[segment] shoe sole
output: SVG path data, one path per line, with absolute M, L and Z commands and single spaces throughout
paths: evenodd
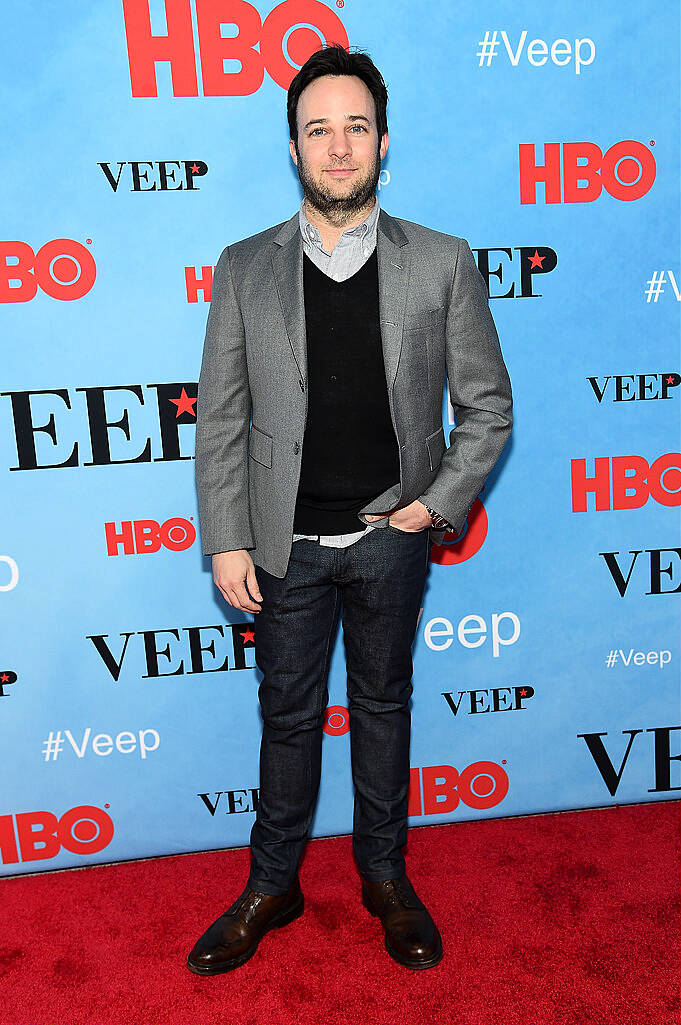
M 187 968 L 192 972 L 200 976 L 211 976 L 224 973 L 235 969 L 243 965 L 254 955 L 263 936 L 269 931 L 286 926 L 301 916 L 304 910 L 304 899 L 302 893 L 299 900 L 288 910 L 275 917 L 266 927 L 258 940 L 239 957 L 218 965 L 205 966 L 194 964 L 188 955 L 187 962 Z
M 400 954 L 390 944 L 387 931 L 384 930 L 384 942 L 386 950 L 393 960 L 401 965 L 413 970 L 418 970 L 427 969 L 435 966 L 442 960 L 443 954 L 443 947 L 441 937 L 437 926 L 434 926 L 437 940 L 437 946 L 435 951 L 431 957 L 427 959 L 409 959 Z M 362 893 L 362 902 L 367 911 L 374 917 L 380 919 L 380 915 L 371 903 L 363 891 Z

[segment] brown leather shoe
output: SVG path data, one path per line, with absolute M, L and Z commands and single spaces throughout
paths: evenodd
M 362 902 L 371 914 L 380 918 L 385 931 L 385 945 L 388 952 L 395 961 L 412 969 L 424 969 L 434 966 L 442 959 L 443 951 L 440 934 L 425 906 L 417 896 L 406 874 L 399 878 L 375 882 L 362 879 Z
M 282 895 L 274 896 L 256 891 L 247 886 L 241 895 L 227 911 L 217 919 L 199 939 L 188 956 L 187 967 L 196 974 L 206 976 L 225 972 L 241 966 L 253 956 L 263 935 L 270 930 L 285 926 L 303 914 L 304 901 L 298 880 Z

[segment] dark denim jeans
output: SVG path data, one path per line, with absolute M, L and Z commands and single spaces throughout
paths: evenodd
M 409 778 L 410 698 L 412 691 L 412 646 L 432 548 L 429 529 L 407 533 L 389 525 L 374 529 L 346 548 L 332 548 L 307 539 L 294 542 L 286 576 L 278 579 L 256 565 L 256 575 L 263 599 L 261 611 L 255 614 L 255 658 L 263 677 L 258 693 L 264 723 L 260 751 L 260 799 L 251 837 L 250 887 L 269 894 L 281 894 L 294 882 L 316 803 L 320 778 L 323 729 L 328 698 L 327 682 L 334 631 L 340 614 L 345 647 L 352 772 L 355 790 L 353 830 L 353 849 L 359 870 L 369 881 L 399 877 L 406 869 L 401 849 L 406 840 Z

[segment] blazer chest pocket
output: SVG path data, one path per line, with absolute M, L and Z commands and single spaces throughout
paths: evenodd
M 426 445 L 428 450 L 430 469 L 435 470 L 439 467 L 445 448 L 444 431 L 443 427 L 441 427 L 426 438 Z
M 249 444 L 249 450 L 251 458 L 265 467 L 272 467 L 272 437 L 259 429 L 255 425 L 251 425 Z

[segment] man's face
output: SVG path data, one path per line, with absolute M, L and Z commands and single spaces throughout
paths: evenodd
M 306 199 L 319 211 L 330 216 L 344 217 L 362 209 L 375 193 L 380 173 L 380 162 L 388 148 L 388 133 L 378 138 L 373 97 L 359 77 L 326 75 L 314 80 L 302 91 L 297 108 L 298 148 L 291 139 L 289 146 Z

